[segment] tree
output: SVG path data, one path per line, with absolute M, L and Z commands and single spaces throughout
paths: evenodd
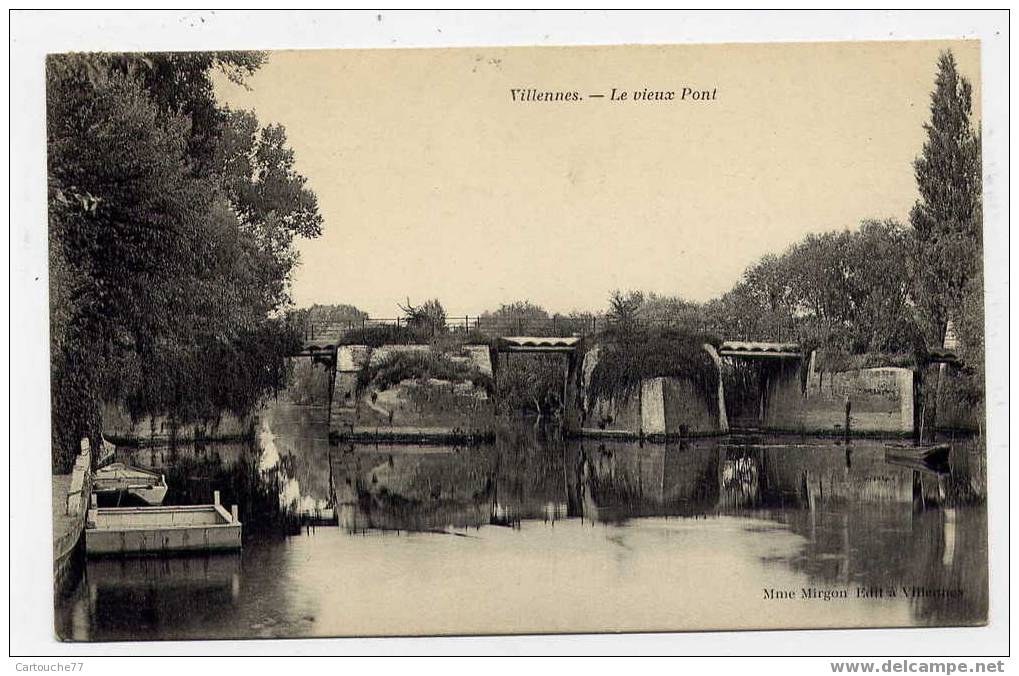
M 840 353 L 859 354 L 869 352 L 914 353 L 917 332 L 910 301 L 911 282 L 902 259 L 912 246 L 912 233 L 894 221 L 864 221 L 859 230 L 811 234 L 778 256 L 768 255 L 746 270 L 740 282 L 729 293 L 705 306 L 706 323 L 725 336 L 753 340 L 786 340 L 798 342 L 805 349 L 822 348 Z
M 950 51 L 945 51 L 938 58 L 938 71 L 930 103 L 931 118 L 924 126 L 928 134 L 921 153 L 914 163 L 914 172 L 920 196 L 910 213 L 910 222 L 914 230 L 913 279 L 913 296 L 928 345 L 940 347 L 943 342 L 948 321 L 960 312 L 965 292 L 972 278 L 980 275 L 982 221 L 981 196 L 982 191 L 980 137 L 970 122 L 972 90 L 970 83 L 958 73 L 955 60 Z
M 232 114 L 215 104 L 209 72 L 217 67 L 238 78 L 255 70 L 263 57 L 240 53 L 60 55 L 47 60 L 47 123 L 51 281 L 51 348 L 54 464 L 64 468 L 84 435 L 97 442 L 102 430 L 101 401 L 125 401 L 133 414 L 166 414 L 180 422 L 211 418 L 223 411 L 244 412 L 285 381 L 285 355 L 293 350 L 297 335 L 275 315 L 288 304 L 289 277 L 297 259 L 291 245 L 295 236 L 316 236 L 321 223 L 315 199 L 295 170 L 281 127 L 260 129 L 251 114 Z
M 216 171 L 216 159 L 230 111 L 216 103 L 211 75 L 214 70 L 225 74 L 231 82 L 243 85 L 246 78 L 254 74 L 267 58 L 266 52 L 250 51 L 197 51 L 193 52 L 168 52 L 91 54 L 86 56 L 100 73 L 104 68 L 122 73 L 138 81 L 149 94 L 151 99 L 160 109 L 173 112 L 191 121 L 187 143 L 191 172 L 197 176 L 206 176 Z
M 688 301 L 678 296 L 666 296 L 651 292 L 630 295 L 632 299 L 637 301 L 636 312 L 636 320 L 643 325 L 669 326 L 694 330 L 701 330 L 705 327 L 707 318 L 703 304 Z M 618 316 L 619 297 L 613 297 L 610 301 L 610 311 Z
M 920 335 L 914 314 L 911 293 L 912 284 L 908 266 L 901 264 L 903 256 L 913 249 L 913 233 L 894 220 L 864 222 L 850 244 L 850 255 L 854 263 L 853 285 L 856 329 L 854 352 L 896 353 L 916 352 Z
M 292 322 L 301 327 L 312 326 L 318 331 L 360 327 L 364 321 L 369 318 L 369 314 L 350 304 L 314 304 L 310 307 L 291 311 L 289 315 Z
M 634 328 L 638 319 L 638 312 L 644 301 L 644 294 L 639 291 L 632 291 L 625 293 L 617 289 L 612 292 L 609 301 L 609 309 L 607 315 L 608 320 L 615 323 L 622 329 Z
M 745 270 L 741 279 L 734 288 L 718 299 L 707 304 L 706 310 L 710 325 L 727 338 L 749 340 L 780 340 L 787 337 L 794 323 L 794 303 L 791 296 L 789 273 L 779 256 L 769 254 L 764 256 L 755 264 Z
M 400 309 L 404 312 L 408 327 L 423 336 L 430 336 L 446 332 L 446 312 L 439 299 L 431 299 L 418 306 L 412 305 L 408 297 L 407 306 L 399 305 Z
M 94 448 L 99 439 L 99 404 L 111 387 L 109 373 L 123 352 L 160 327 L 168 326 L 188 296 L 181 284 L 193 276 L 200 259 L 179 255 L 181 251 L 202 251 L 199 229 L 212 195 L 189 174 L 186 153 L 188 126 L 185 118 L 160 111 L 137 80 L 116 71 L 98 71 L 86 59 L 70 57 L 48 60 L 47 117 L 51 260 L 55 263 L 51 280 L 52 294 L 54 449 L 59 466 L 75 455 L 79 438 L 91 437 Z
M 484 312 L 481 316 L 481 327 L 488 335 L 518 335 L 522 333 L 528 335 L 547 332 L 551 326 L 550 315 L 544 308 L 527 300 L 523 300 L 501 305 L 497 310 Z

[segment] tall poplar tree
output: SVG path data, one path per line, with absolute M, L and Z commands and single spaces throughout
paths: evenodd
M 915 245 L 913 261 L 914 299 L 928 346 L 942 346 L 949 319 L 957 323 L 965 312 L 966 297 L 975 284 L 982 290 L 980 279 L 982 247 L 980 134 L 971 123 L 972 85 L 958 73 L 956 62 L 949 50 L 939 56 L 935 88 L 931 95 L 931 119 L 925 126 L 927 136 L 921 154 L 913 164 L 920 197 L 910 213 L 910 222 L 915 231 Z

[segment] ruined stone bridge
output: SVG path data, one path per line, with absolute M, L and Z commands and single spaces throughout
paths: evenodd
M 740 364 L 757 378 L 753 428 L 800 433 L 837 433 L 844 428 L 848 403 L 853 432 L 911 435 L 915 427 L 914 402 L 914 369 L 902 367 L 859 368 L 833 372 L 818 368 L 815 352 L 806 356 L 797 343 L 725 340 L 716 348 L 707 344 L 703 347 L 719 367 L 718 394 L 700 391 L 693 382 L 676 376 L 648 378 L 631 395 L 607 400 L 589 396 L 590 378 L 598 359 L 597 343 L 580 335 L 557 337 L 519 335 L 500 337 L 489 345 L 467 345 L 450 358 L 472 365 L 493 379 L 498 379 L 498 355 L 559 354 L 564 356 L 563 426 L 573 435 L 665 439 L 723 434 L 729 431 L 724 373 Z M 494 407 L 485 393 L 472 389 L 470 383 L 419 386 L 408 384 L 367 395 L 358 389 L 357 375 L 367 363 L 377 363 L 396 352 L 430 350 L 427 345 L 389 345 L 373 348 L 362 345 L 340 345 L 322 340 L 308 341 L 295 357 L 306 357 L 330 370 L 330 435 L 352 440 L 383 439 L 407 441 L 481 439 L 494 428 Z

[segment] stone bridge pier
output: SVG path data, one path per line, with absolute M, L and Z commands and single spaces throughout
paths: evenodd
M 914 372 L 912 368 L 894 367 L 856 368 L 834 371 L 820 368 L 816 350 L 805 357 L 797 344 L 726 341 L 718 352 L 723 359 L 749 361 L 758 365 L 759 383 L 758 427 L 763 430 L 814 434 L 837 434 L 846 432 L 847 414 L 850 433 L 909 435 L 914 431 Z
M 584 352 L 584 339 L 578 336 L 562 337 L 545 337 L 511 336 L 500 338 L 496 348 L 497 353 L 516 354 L 563 354 L 566 358 L 562 401 L 564 402 L 563 421 L 564 432 L 568 435 L 578 435 L 581 431 L 583 405 L 582 384 L 582 364 Z

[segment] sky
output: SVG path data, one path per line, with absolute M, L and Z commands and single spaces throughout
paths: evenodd
M 862 220 L 893 218 L 905 223 L 917 195 L 911 164 L 922 148 L 939 51 L 951 47 L 962 74 L 975 85 L 974 119 L 979 119 L 979 42 L 858 42 L 793 44 L 275 51 L 244 88 L 219 80 L 216 95 L 231 107 L 253 109 L 262 123 L 283 123 L 296 157 L 296 167 L 317 195 L 324 222 L 322 237 L 298 242 L 301 260 L 291 288 L 295 306 L 348 302 L 377 317 L 399 316 L 398 304 L 439 298 L 450 316 L 473 315 L 525 298 L 557 312 L 604 310 L 612 290 L 645 290 L 703 302 L 732 288 L 745 268 L 766 253 L 778 253 L 807 234 L 857 227 Z M 514 101 L 510 89 L 578 92 L 580 101 Z M 643 89 L 676 92 L 672 101 L 632 100 Z M 714 93 L 705 101 L 679 100 L 684 88 Z M 628 92 L 628 100 L 611 100 L 612 89 Z

